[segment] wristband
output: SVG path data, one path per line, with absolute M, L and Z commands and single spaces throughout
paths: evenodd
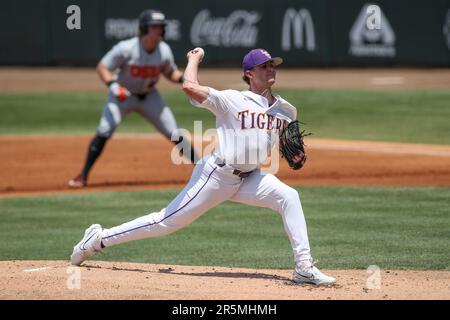
M 111 85 L 112 84 L 116 82 L 115 80 L 111 80 L 107 82 L 106 83 L 107 87 L 109 88 Z

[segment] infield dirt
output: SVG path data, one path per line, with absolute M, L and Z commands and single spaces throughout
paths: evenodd
M 419 186 L 450 186 L 450 146 L 426 145 L 421 146 L 393 143 L 312 139 L 307 138 L 308 160 L 304 168 L 299 171 L 294 171 L 289 168 L 283 159 L 280 159 L 278 177 L 288 184 L 309 185 Z M 0 169 L 2 176 L 0 183 L 0 197 L 33 194 L 71 192 L 81 192 L 78 190 L 70 190 L 67 185 L 68 180 L 80 172 L 91 136 L 2 136 L 0 140 Z M 149 135 L 121 135 L 113 138 L 92 171 L 88 188 L 80 190 L 86 192 L 105 190 L 126 190 L 151 188 L 184 187 L 190 176 L 193 168 L 191 164 L 174 165 L 171 160 L 172 143 L 158 134 Z
M 370 280 L 366 270 L 324 270 L 337 278 L 337 284 L 329 287 L 316 287 L 308 285 L 294 285 L 290 280 L 291 270 L 278 270 L 166 265 L 90 261 L 83 267 L 70 267 L 67 261 L 5 261 L 0 263 L 0 299 L 130 299 L 211 300 L 215 299 L 224 300 L 257 300 L 358 299 L 450 299 L 450 272 L 438 271 L 406 271 L 386 270 L 380 271 L 380 284 Z M 79 275 L 79 281 L 69 277 Z

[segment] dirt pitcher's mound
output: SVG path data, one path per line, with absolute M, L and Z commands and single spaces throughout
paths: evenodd
M 267 299 L 285 300 L 316 299 L 450 299 L 450 271 L 407 271 L 381 270 L 377 279 L 377 273 L 360 270 L 324 270 L 337 278 L 337 284 L 330 287 L 317 287 L 309 285 L 296 285 L 291 280 L 291 270 L 281 270 L 165 265 L 89 261 L 82 267 L 71 267 L 67 261 L 1 261 L 0 266 L 0 299 L 159 299 L 163 300 L 246 299 L 262 300 Z

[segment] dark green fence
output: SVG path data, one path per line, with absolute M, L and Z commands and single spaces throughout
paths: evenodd
M 112 45 L 135 34 L 138 14 L 151 5 L 165 13 L 168 20 L 167 41 L 171 46 L 179 64 L 184 65 L 186 52 L 191 48 L 201 45 L 206 51 L 205 65 L 239 65 L 243 55 L 251 48 L 260 47 L 268 49 L 272 54 L 284 57 L 287 65 L 296 66 L 450 66 L 450 0 L 421 1 L 417 0 L 381 0 L 374 3 L 359 0 L 281 0 L 269 2 L 250 0 L 232 0 L 217 2 L 202 0 L 190 1 L 188 9 L 177 0 L 152 1 L 144 0 L 127 1 L 119 0 L 3 0 L 0 15 L 0 65 L 94 65 Z M 65 11 L 71 5 L 77 5 L 80 9 L 81 29 L 68 30 L 66 23 L 71 14 Z M 377 5 L 381 10 L 378 15 L 368 7 L 373 4 Z M 379 25 L 374 26 L 373 21 L 380 16 Z

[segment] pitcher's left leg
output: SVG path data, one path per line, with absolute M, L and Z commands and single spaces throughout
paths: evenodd
M 310 249 L 305 218 L 299 196 L 297 191 L 282 182 L 272 174 L 266 174 L 262 173 L 258 170 L 245 179 L 238 191 L 231 200 L 234 201 L 256 206 L 270 208 L 280 213 L 282 217 L 285 230 L 288 236 L 292 246 L 295 261 L 298 262 L 311 259 Z
M 283 183 L 271 174 L 263 174 L 258 170 L 249 177 L 244 180 L 239 190 L 231 200 L 257 206 L 267 207 L 279 212 L 282 216 L 285 231 L 288 235 L 293 251 L 295 262 L 295 269 L 293 275 L 293 281 L 297 283 L 308 283 L 318 285 L 326 285 L 333 284 L 337 279 L 323 274 L 318 268 L 314 266 L 311 256 L 306 224 L 300 199 L 297 191 Z

